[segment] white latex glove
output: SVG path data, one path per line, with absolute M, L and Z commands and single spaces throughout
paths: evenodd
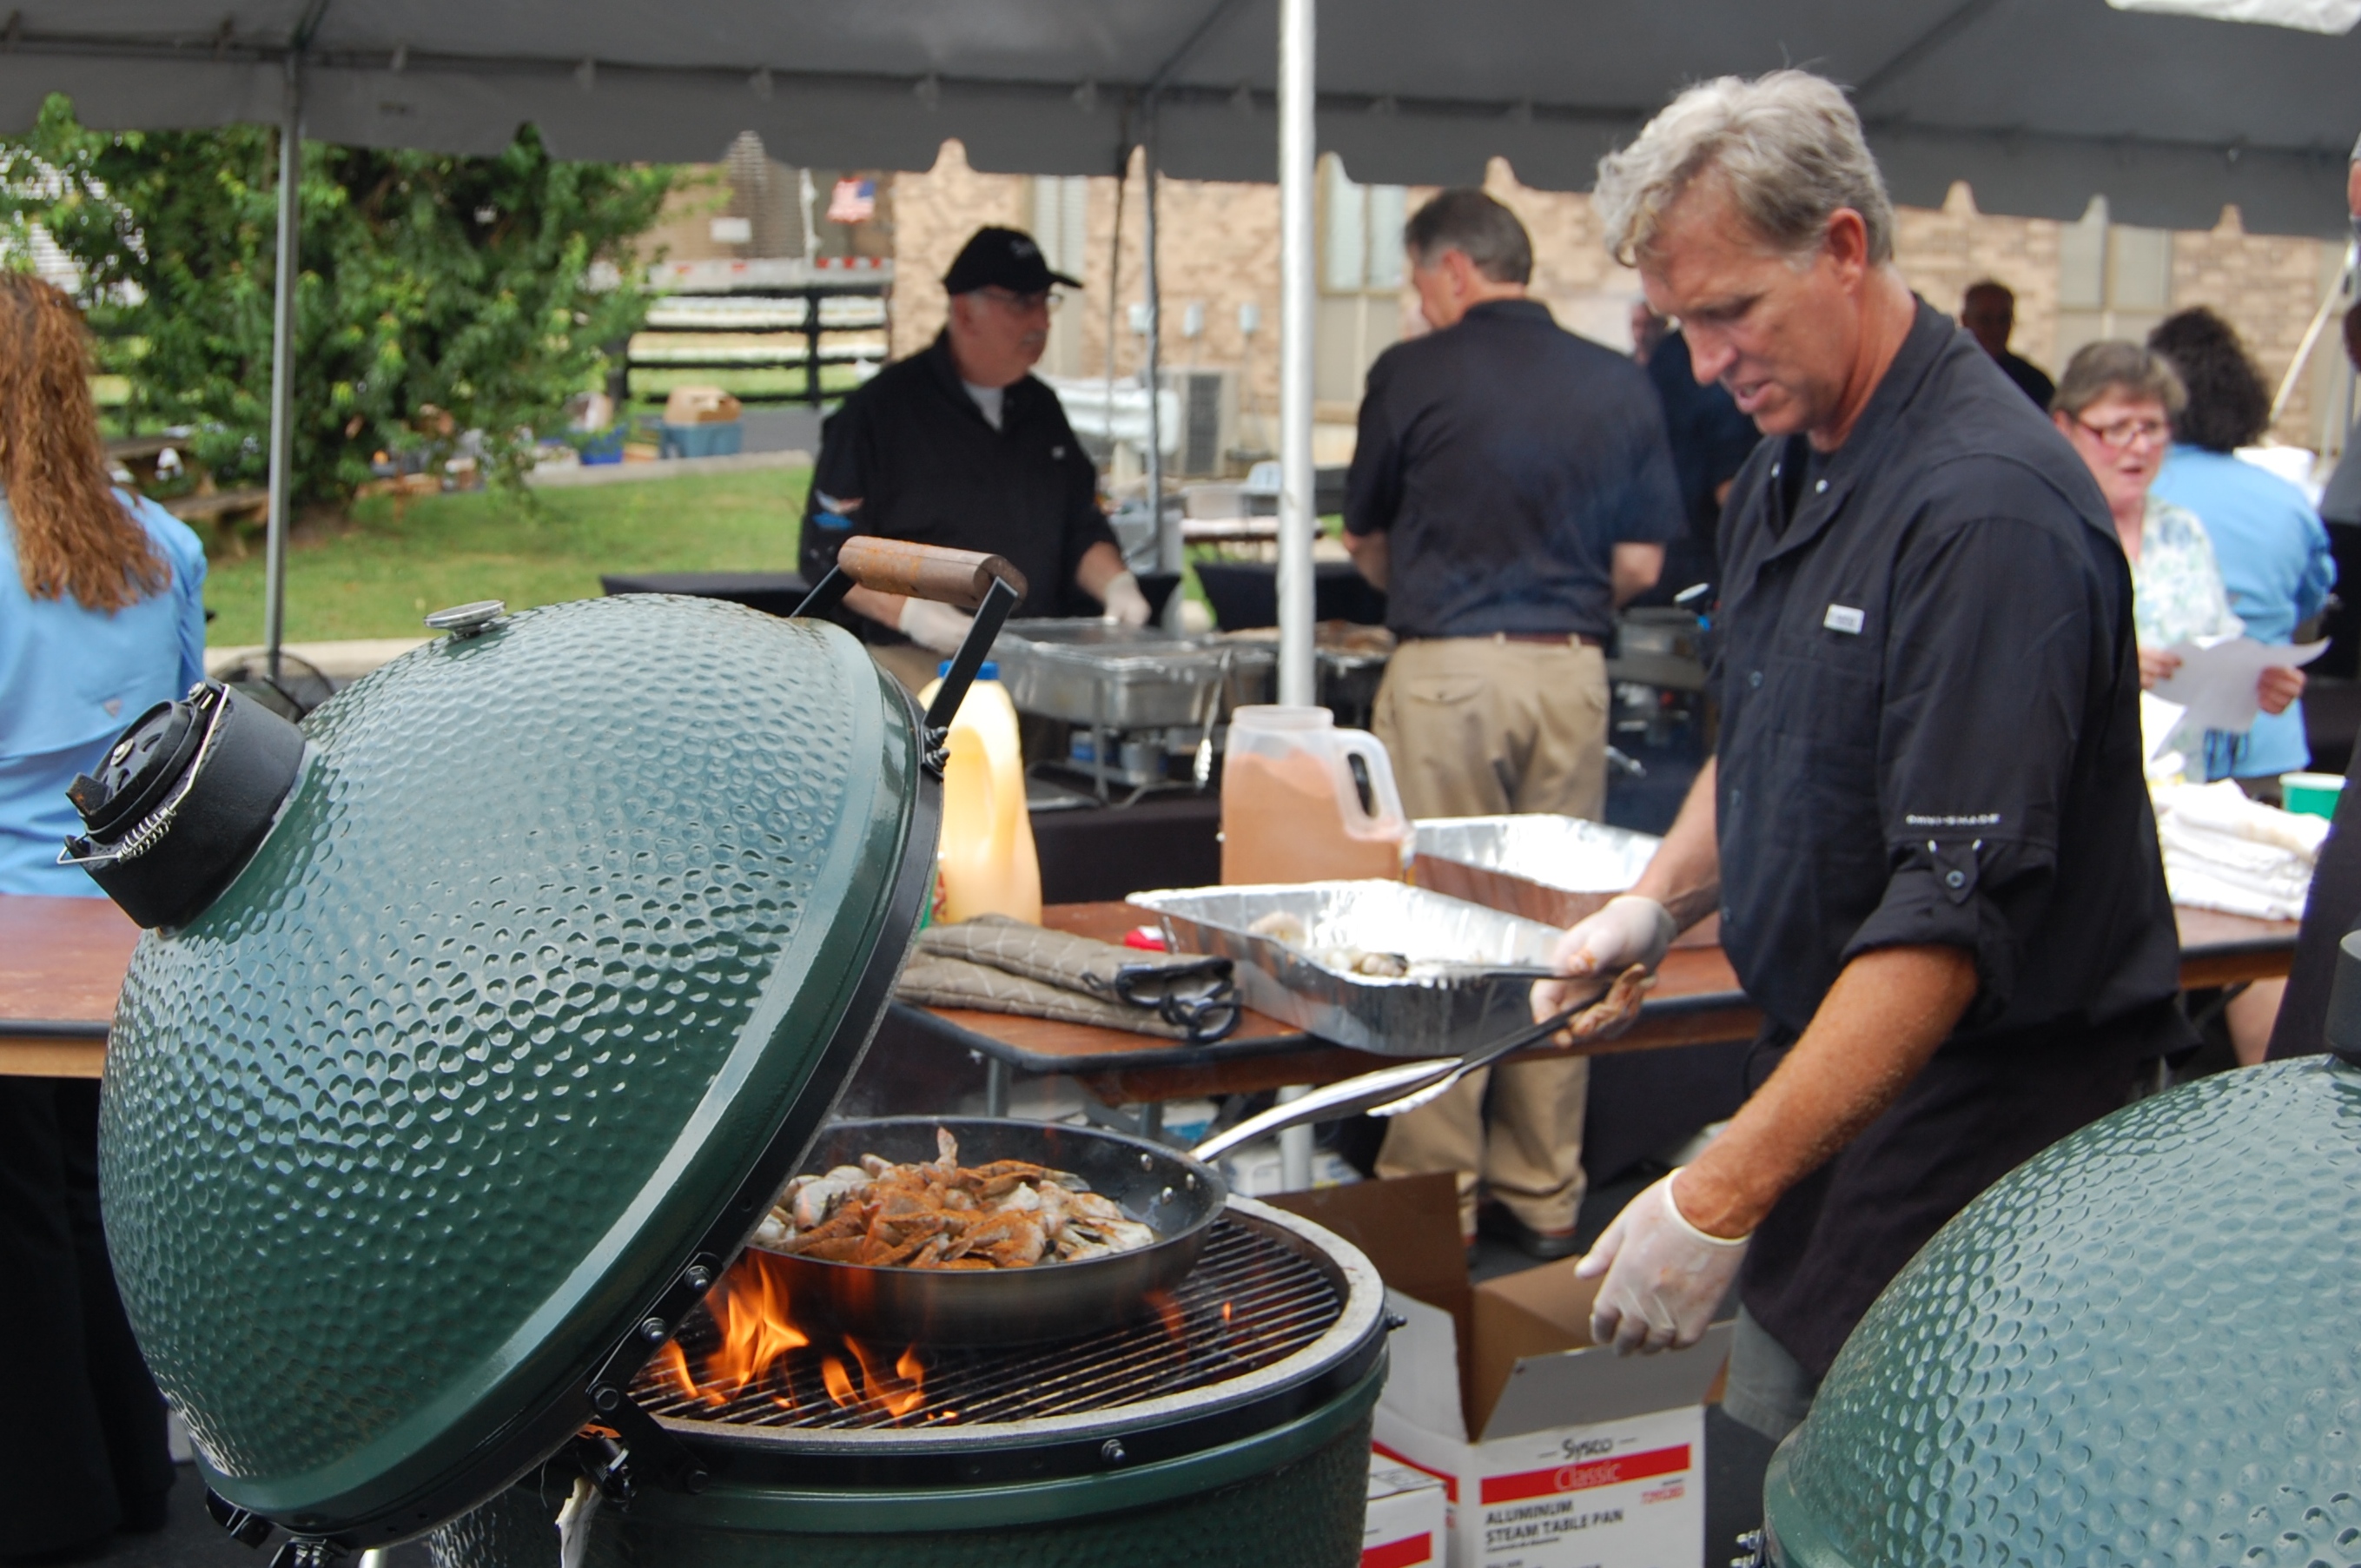
M 1536 1022 L 1550 1017 L 1599 989 L 1594 982 L 1614 977 L 1635 963 L 1653 972 L 1662 961 L 1678 929 L 1672 916 L 1661 903 L 1642 895 L 1620 895 L 1562 934 L 1552 952 L 1551 966 L 1569 980 L 1538 981 L 1532 992 L 1532 1005 Z
M 931 651 L 947 655 L 954 653 L 963 642 L 972 625 L 972 616 L 949 606 L 929 600 L 914 598 L 906 598 L 897 622 L 897 629 L 913 641 Z
M 1673 1195 L 1673 1175 L 1642 1190 L 1616 1218 L 1576 1270 L 1577 1278 L 1606 1277 L 1592 1309 L 1591 1332 L 1595 1343 L 1612 1343 L 1619 1354 L 1687 1347 L 1699 1342 L 1738 1271 L 1750 1238 L 1720 1239 L 1698 1231 L 1682 1215 Z
M 1150 608 L 1132 572 L 1126 570 L 1108 582 L 1102 596 L 1104 622 L 1135 627 L 1146 625 L 1151 618 Z

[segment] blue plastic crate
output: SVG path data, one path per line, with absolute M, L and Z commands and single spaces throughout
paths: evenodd
M 742 448 L 742 422 L 685 424 L 663 423 L 659 456 L 667 459 L 739 455 Z

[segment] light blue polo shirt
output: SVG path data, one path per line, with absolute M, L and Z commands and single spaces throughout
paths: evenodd
M 54 863 L 63 839 L 82 827 L 63 792 L 76 773 L 94 770 L 111 740 L 149 706 L 183 696 L 203 674 L 204 626 L 201 593 L 207 565 L 194 532 L 151 501 L 116 491 L 115 495 L 143 524 L 171 571 L 171 583 L 159 593 L 111 614 L 85 609 L 71 598 L 36 599 L 26 590 L 16 554 L 14 516 L 0 498 L 0 893 L 104 896 L 83 872 Z
M 2246 634 L 2264 643 L 2288 644 L 2297 625 L 2318 612 L 2337 576 L 2326 529 L 2302 492 L 2275 474 L 2233 456 L 2176 442 L 2152 488 L 2154 495 L 2193 512 L 2207 530 L 2234 611 L 2246 622 Z M 2207 745 L 2208 777 L 2270 777 L 2310 765 L 2300 700 L 2281 715 L 2259 715 L 2246 736 L 2212 735 Z

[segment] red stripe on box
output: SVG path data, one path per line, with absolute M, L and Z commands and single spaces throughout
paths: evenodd
M 1690 1446 L 1684 1444 L 1599 1461 L 1485 1478 L 1481 1486 L 1481 1501 L 1485 1506 L 1568 1493 L 1684 1472 L 1690 1468 Z
M 1380 1442 L 1373 1442 L 1372 1446 L 1374 1452 L 1408 1467 L 1435 1478 L 1442 1483 L 1447 1500 L 1455 1505 L 1457 1498 L 1456 1477 L 1450 1474 L 1435 1470 L 1419 1463 Z
M 1425 1531 L 1417 1536 L 1366 1549 L 1360 1557 L 1360 1568 L 1411 1568 L 1433 1562 L 1432 1537 Z

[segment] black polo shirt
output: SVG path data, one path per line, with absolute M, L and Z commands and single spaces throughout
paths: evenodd
M 1658 400 L 1642 370 L 1630 359 L 1560 328 L 1539 301 L 1513 300 L 1479 303 L 1453 326 L 1388 348 L 1369 369 L 1347 487 L 1344 523 L 1353 534 L 1389 534 L 1388 624 L 1403 638 L 1472 637 L 1505 632 L 1605 636 L 1613 629 L 1612 549 L 1619 543 L 1662 543 L 1680 532 L 1683 514 Z
M 2110 1018 L 2177 991 L 2178 944 L 2141 766 L 2130 575 L 2102 497 L 2082 462 L 1963 331 L 1923 303 L 1906 341 L 1844 445 L 1816 466 L 1802 437 L 1764 443 L 1739 477 L 1722 522 L 1718 826 L 1723 883 L 1723 943 L 1750 994 L 1779 1023 L 1800 1031 L 1847 960 L 1879 946 L 1951 943 L 1975 952 L 1981 986 L 1965 1034 Z M 1790 516 L 1782 485 L 1800 462 L 1810 475 Z
M 1029 588 L 1016 616 L 1097 615 L 1102 607 L 1072 582 L 1082 558 L 1093 544 L 1115 539 L 1096 500 L 1096 473 L 1049 388 L 1029 375 L 1005 389 L 1001 427 L 994 429 L 959 379 L 946 334 L 927 349 L 883 369 L 827 420 L 802 529 L 800 567 L 807 580 L 815 583 L 831 568 L 842 542 L 855 532 L 1004 555 L 1025 575 Z M 861 500 L 849 529 L 825 510 L 822 497 Z
M 2102 497 L 2082 462 L 1967 334 L 1922 302 L 1908 337 L 1844 445 L 1822 458 L 1800 437 L 1764 442 L 1739 476 L 1724 515 L 1716 679 L 1721 698 L 1717 807 L 1724 949 L 1768 1021 L 1757 1080 L 1812 1018 L 1845 963 L 1880 947 L 1949 944 L 1973 953 L 1980 989 L 1959 1030 L 1885 1113 L 1775 1207 L 1758 1233 L 1741 1279 L 1747 1310 L 1816 1376 L 1899 1266 L 1982 1187 L 2057 1137 L 2122 1102 L 2136 1062 L 2188 1040 L 2177 1006 L 2179 943 L 2142 772 L 2130 575 Z

